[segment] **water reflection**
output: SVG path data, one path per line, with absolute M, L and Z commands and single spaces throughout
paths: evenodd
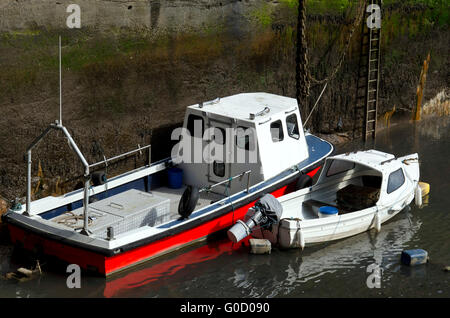
M 417 123 L 416 124 L 416 128 L 422 137 L 427 137 L 431 138 L 435 140 L 448 139 L 450 135 L 449 127 L 450 117 L 431 117 Z
M 292 291 L 296 289 L 301 285 L 309 282 L 316 283 L 320 282 L 322 276 L 329 274 L 334 274 L 338 271 L 351 270 L 361 268 L 361 273 L 365 273 L 366 264 L 376 263 L 384 269 L 388 269 L 398 264 L 400 253 L 419 230 L 421 225 L 420 220 L 413 223 L 406 213 L 402 219 L 391 222 L 384 226 L 379 234 L 372 231 L 333 243 L 306 249 L 303 253 L 296 251 L 270 258 L 268 264 L 273 272 L 273 276 L 268 276 L 265 288 L 261 290 L 258 280 L 259 273 L 254 275 L 250 273 L 235 282 L 235 288 L 254 288 L 263 291 L 259 293 L 252 291 L 248 295 L 273 297 L 290 295 Z M 389 276 L 384 275 L 382 280 L 389 280 Z M 264 294 L 264 291 L 272 291 L 268 294 Z M 359 283 L 364 285 L 365 279 Z M 254 269 L 256 273 L 260 269 Z
M 207 288 L 217 288 L 214 283 L 220 283 L 225 290 L 244 297 L 281 297 L 289 295 L 296 290 L 303 284 L 319 282 L 322 276 L 344 270 L 357 270 L 364 275 L 357 283 L 365 284 L 365 272 L 366 264 L 377 263 L 384 269 L 388 269 L 398 264 L 400 253 L 421 227 L 420 220 L 412 221 L 408 213 L 404 210 L 399 216 L 382 227 L 382 231 L 377 234 L 373 231 L 368 232 L 346 239 L 332 243 L 313 246 L 302 252 L 298 250 L 275 251 L 270 255 L 248 255 L 248 247 L 233 246 L 226 240 L 218 241 L 213 244 L 202 246 L 168 260 L 106 282 L 104 297 L 120 297 L 129 296 L 128 291 L 132 291 L 132 297 L 151 297 L 153 292 L 158 289 L 158 296 L 169 296 L 160 287 L 174 284 L 187 290 L 191 289 L 196 290 L 194 281 L 198 280 L 209 281 Z M 221 294 L 215 289 L 213 293 L 218 297 L 227 296 Z M 217 271 L 212 272 L 207 269 L 216 267 Z M 384 275 L 383 280 L 389 280 L 389 275 Z M 192 295 L 184 294 L 180 297 L 191 297 Z M 185 279 L 180 284 L 180 278 Z

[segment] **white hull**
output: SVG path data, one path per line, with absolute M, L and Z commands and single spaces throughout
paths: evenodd
M 283 220 L 279 229 L 278 242 L 281 248 L 302 248 L 302 235 L 304 242 L 304 246 L 308 246 L 315 243 L 321 243 L 345 238 L 359 234 L 367 231 L 376 228 L 376 209 L 368 209 L 368 212 L 363 211 L 354 215 L 346 215 L 330 217 L 330 222 L 299 221 L 299 225 L 295 220 Z M 383 224 L 400 212 L 400 210 L 397 211 L 385 209 L 384 211 L 379 211 L 378 214 L 380 218 L 380 224 Z M 408 204 L 411 202 L 412 198 L 410 199 Z
M 374 175 L 375 170 L 361 164 L 356 166 L 340 176 L 329 176 L 323 171 L 317 183 L 314 186 L 277 198 L 283 207 L 283 211 L 278 224 L 274 224 L 271 230 L 255 227 L 252 233 L 252 237 L 268 239 L 273 244 L 277 244 L 282 248 L 303 248 L 308 245 L 342 239 L 374 229 L 379 232 L 383 224 L 396 215 L 412 202 L 415 196 L 415 190 L 418 186 L 419 174 L 418 156 L 415 154 L 393 160 L 389 159 L 390 163 L 384 164 L 378 174 L 383 180 L 379 186 L 380 195 L 377 202 L 371 206 L 357 211 L 345 211 L 339 206 L 339 213 L 326 216 L 318 212 L 319 206 L 338 206 L 336 196 L 337 192 L 347 186 L 360 184 L 365 175 Z M 401 168 L 404 174 L 404 181 L 396 190 L 388 193 L 387 188 L 388 178 L 391 173 Z M 245 221 L 253 215 L 254 211 L 250 209 L 246 216 Z M 325 171 L 332 164 L 328 163 L 324 168 Z M 314 201 L 317 205 L 310 205 Z

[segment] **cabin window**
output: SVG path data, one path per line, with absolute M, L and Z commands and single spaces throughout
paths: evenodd
M 224 177 L 225 175 L 225 163 L 221 162 L 214 161 L 213 164 L 213 171 L 216 176 L 220 177 Z
M 191 137 L 202 138 L 203 138 L 204 128 L 204 122 L 203 117 L 196 115 L 190 114 L 188 117 L 187 125 L 187 129 L 189 132 Z M 199 127 L 196 132 L 195 127 L 198 127 Z M 198 131 L 199 128 L 202 130 Z M 194 135 L 195 132 L 197 135 Z
M 398 189 L 404 184 L 405 180 L 405 178 L 402 170 L 401 168 L 391 173 L 388 180 L 387 192 L 388 194 L 393 192 Z
M 226 141 L 226 134 L 225 129 L 218 127 L 214 127 L 214 138 L 215 142 L 219 145 L 225 145 Z
M 278 120 L 271 123 L 270 127 L 272 139 L 273 142 L 278 142 L 283 141 L 284 137 L 283 129 L 281 120 Z
M 326 176 L 328 177 L 345 172 L 351 170 L 355 167 L 355 163 L 353 162 L 342 160 L 333 160 L 331 164 L 328 169 Z
M 236 146 L 241 149 L 244 149 L 248 151 L 251 151 L 255 149 L 255 144 L 256 140 L 254 134 L 254 129 L 240 126 L 237 129 L 236 142 Z
M 287 130 L 288 134 L 291 138 L 298 139 L 300 138 L 299 129 L 296 113 L 291 115 L 287 116 L 286 120 Z

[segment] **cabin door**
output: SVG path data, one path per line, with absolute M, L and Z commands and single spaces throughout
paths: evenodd
M 206 153 L 206 157 L 209 157 L 208 170 L 208 181 L 212 184 L 220 182 L 231 177 L 230 173 L 232 160 L 231 156 L 232 152 L 230 147 L 233 145 L 231 138 L 232 138 L 231 129 L 231 123 L 221 122 L 223 121 L 210 120 L 208 124 L 209 132 L 207 146 L 204 150 Z M 222 192 L 228 184 L 225 184 L 216 188 L 216 192 Z

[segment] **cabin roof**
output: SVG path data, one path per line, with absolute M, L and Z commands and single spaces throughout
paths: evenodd
M 235 95 L 225 97 L 212 101 L 189 106 L 189 108 L 195 109 L 222 116 L 257 123 L 266 121 L 276 114 L 297 109 L 297 103 L 296 99 L 268 93 L 242 93 Z M 271 110 L 267 113 L 263 113 L 257 116 L 253 119 L 250 118 L 250 114 L 256 114 L 263 111 L 267 107 Z
M 337 155 L 338 156 L 329 157 L 327 160 L 337 159 L 350 161 L 364 165 L 383 172 L 387 172 L 390 168 L 391 164 L 396 166 L 399 164 L 394 160 L 395 156 L 394 155 L 375 150 L 371 150 L 363 151 L 359 151 Z

